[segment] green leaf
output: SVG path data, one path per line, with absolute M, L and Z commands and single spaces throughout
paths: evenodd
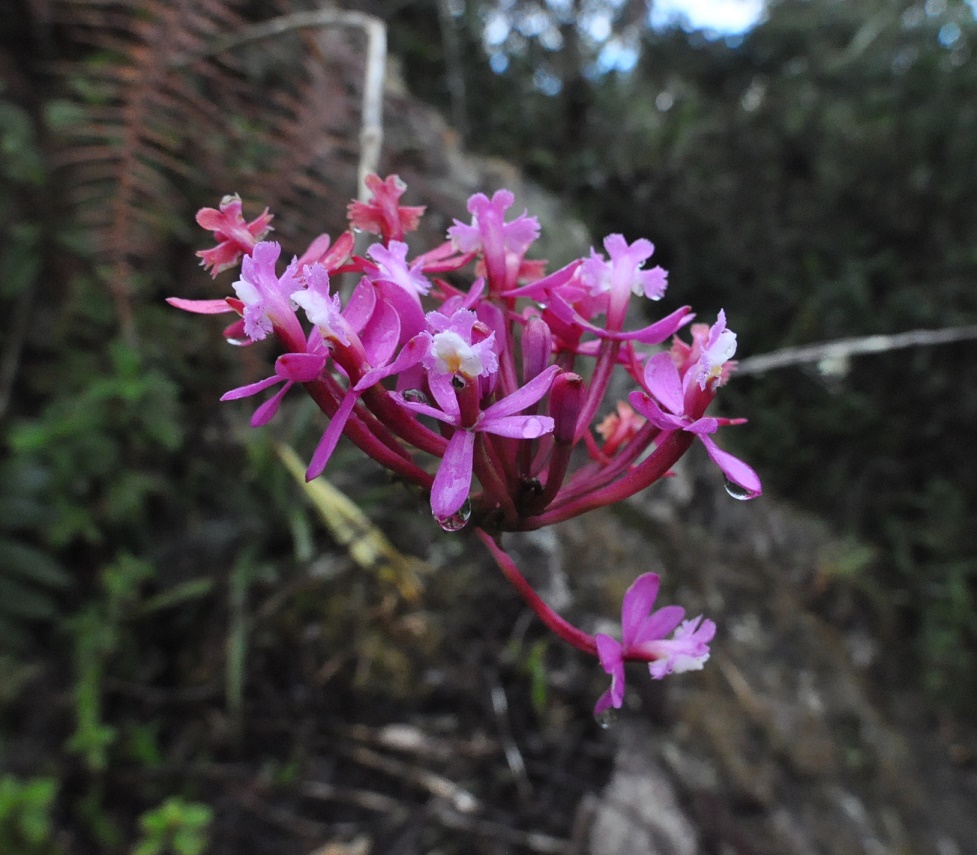
M 70 587 L 74 580 L 59 562 L 38 548 L 12 540 L 2 539 L 0 543 L 0 567 L 5 574 L 16 575 L 22 579 L 38 585 L 62 589 Z

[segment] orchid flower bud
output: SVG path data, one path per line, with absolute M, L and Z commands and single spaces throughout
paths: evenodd
M 554 420 L 554 437 L 557 442 L 570 443 L 574 441 L 575 432 L 585 393 L 583 380 L 580 375 L 568 372 L 563 372 L 554 381 L 550 391 L 550 413 Z
M 552 349 L 552 333 L 547 323 L 539 315 L 533 315 L 526 323 L 522 336 L 522 353 L 523 383 L 528 382 L 540 374 L 548 365 Z

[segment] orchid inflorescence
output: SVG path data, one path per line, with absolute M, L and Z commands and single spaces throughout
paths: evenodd
M 615 234 L 604 239 L 603 249 L 545 275 L 545 262 L 525 258 L 539 231 L 538 220 L 525 214 L 505 221 L 514 196 L 506 190 L 470 197 L 471 223 L 455 221 L 442 245 L 409 260 L 405 234 L 416 228 L 424 209 L 399 204 L 405 188 L 396 176 L 367 178 L 371 199 L 348 205 L 349 230 L 334 240 L 323 234 L 278 274 L 279 244 L 264 240 L 272 218 L 268 211 L 246 223 L 239 196 L 225 196 L 218 209 L 201 209 L 196 221 L 214 234 L 217 246 L 197 253 L 213 275 L 241 265 L 233 296 L 218 300 L 169 299 L 179 309 L 206 314 L 233 312 L 240 317 L 223 332 L 231 343 L 247 344 L 274 336 L 283 350 L 269 378 L 227 392 L 221 400 L 240 399 L 280 386 L 252 415 L 252 426 L 267 424 L 290 388 L 300 384 L 329 419 L 307 469 L 307 480 L 322 474 L 342 434 L 395 475 L 429 494 L 432 514 L 445 531 L 470 526 L 489 549 L 505 576 L 550 629 L 575 647 L 597 657 L 613 681 L 594 712 L 623 705 L 625 660 L 647 662 L 652 677 L 703 667 L 716 626 L 710 619 L 684 620 L 684 609 L 670 605 L 652 612 L 660 577 L 650 572 L 638 578 L 623 598 L 621 643 L 604 634 L 590 635 L 564 620 L 542 601 L 501 546 L 501 533 L 534 530 L 625 499 L 665 476 L 697 437 L 722 472 L 731 495 L 747 499 L 761 494 L 760 481 L 751 467 L 717 446 L 712 436 L 723 426 L 744 421 L 704 415 L 731 370 L 736 341 L 721 310 L 713 326 L 694 324 L 687 305 L 640 329 L 624 329 L 631 296 L 661 300 L 668 276 L 659 265 L 646 270 L 653 244 Z M 636 385 L 626 401 L 604 404 L 613 374 L 624 371 Z M 360 278 L 344 303 L 332 280 L 348 272 Z M 465 290 L 446 278 L 474 263 L 474 282 Z M 355 232 L 380 235 L 363 256 L 355 253 Z M 687 326 L 691 343 L 675 336 Z M 425 312 L 422 298 L 437 307 Z

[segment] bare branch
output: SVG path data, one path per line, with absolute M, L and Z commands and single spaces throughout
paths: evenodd
M 739 360 L 736 375 L 760 374 L 782 368 L 811 363 L 824 363 L 825 367 L 844 362 L 854 356 L 887 352 L 893 350 L 950 343 L 958 341 L 977 339 L 977 325 L 964 325 L 933 330 L 921 329 L 895 334 L 848 338 L 782 349 Z

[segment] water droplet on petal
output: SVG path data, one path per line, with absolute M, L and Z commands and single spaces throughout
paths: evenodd
M 402 394 L 403 400 L 417 403 L 428 404 L 429 400 L 426 394 L 422 390 L 414 388 L 405 390 Z
M 749 490 L 727 478 L 724 483 L 726 491 L 732 498 L 739 500 L 746 500 L 754 498 L 757 494 L 753 491 Z
M 445 517 L 435 517 L 441 528 L 447 532 L 455 532 L 465 527 L 471 515 L 471 503 L 467 498 L 465 502 L 462 506 L 455 514 Z
M 596 723 L 603 729 L 608 729 L 619 720 L 619 711 L 613 707 L 609 707 L 596 715 L 595 716 Z

